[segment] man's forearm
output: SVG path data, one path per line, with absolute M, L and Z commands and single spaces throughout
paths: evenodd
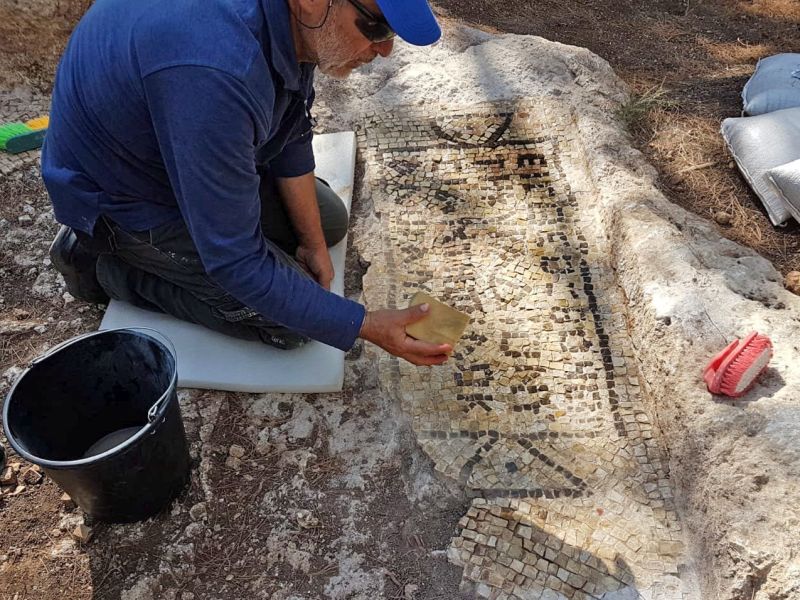
M 313 172 L 301 176 L 289 178 L 276 178 L 277 188 L 290 220 L 301 246 L 312 248 L 327 247 L 321 223 L 319 208 L 316 195 L 316 180 Z

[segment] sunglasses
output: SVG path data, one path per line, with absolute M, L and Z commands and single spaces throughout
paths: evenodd
M 361 15 L 356 21 L 356 25 L 361 33 L 372 43 L 381 43 L 393 39 L 397 35 L 383 16 L 379 16 L 373 13 L 365 7 L 357 0 L 348 0 L 356 9 Z

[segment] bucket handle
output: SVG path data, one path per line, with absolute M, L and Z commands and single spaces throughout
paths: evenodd
M 174 374 L 167 390 L 154 403 L 148 410 L 147 415 L 148 424 L 152 424 L 156 421 L 162 402 L 169 397 L 170 390 L 173 389 L 177 382 L 177 353 L 174 345 L 168 337 L 161 332 L 153 328 L 134 326 L 114 329 L 107 331 L 135 331 L 142 332 L 161 341 L 167 349 L 172 355 L 176 365 Z
M 172 355 L 177 364 L 177 353 L 174 345 L 169 338 L 159 331 L 153 328 L 132 326 L 134 327 L 124 327 L 88 332 L 61 342 L 49 350 L 43 355 L 36 358 L 31 361 L 31 367 L 48 358 L 68 345 L 90 337 L 104 333 L 108 333 L 120 331 L 136 331 L 145 333 L 160 340 Z M 148 423 L 151 424 L 156 420 L 161 404 L 169 395 L 169 391 L 175 384 L 177 380 L 177 365 L 169 389 L 148 409 L 147 416 Z

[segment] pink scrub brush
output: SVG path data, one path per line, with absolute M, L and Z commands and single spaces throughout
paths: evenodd
M 710 392 L 714 394 L 721 394 L 732 397 L 739 397 L 746 393 L 753 385 L 766 368 L 773 354 L 773 347 L 769 338 L 752 331 L 744 340 L 737 339 L 732 342 L 721 352 L 713 358 L 704 371 L 704 379 Z

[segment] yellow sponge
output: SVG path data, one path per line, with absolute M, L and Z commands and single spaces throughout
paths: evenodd
M 49 116 L 43 116 L 38 118 L 29 120 L 25 123 L 30 129 L 35 131 L 38 130 L 47 129 L 49 126 Z
M 454 347 L 462 335 L 470 320 L 469 316 L 440 302 L 431 296 L 423 292 L 417 292 L 411 300 L 409 307 L 425 303 L 429 305 L 429 314 L 421 320 L 406 327 L 407 334 L 416 339 L 436 344 L 447 343 Z

